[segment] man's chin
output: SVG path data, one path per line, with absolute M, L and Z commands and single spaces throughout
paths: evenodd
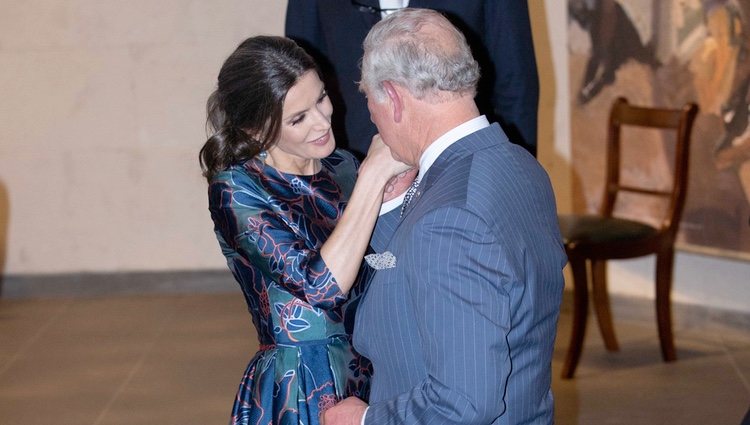
M 392 158 L 396 160 L 397 161 L 404 163 L 408 163 L 405 159 L 392 149 L 390 150 Z

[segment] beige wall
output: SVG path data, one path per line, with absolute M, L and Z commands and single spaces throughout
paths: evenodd
M 205 102 L 222 61 L 243 38 L 256 33 L 282 33 L 285 2 L 241 0 L 204 1 L 200 0 L 127 1 L 95 0 L 32 0 L 21 2 L 4 2 L 0 21 L 0 195 L 5 194 L 0 217 L 6 217 L 0 245 L 6 250 L 5 269 L 6 274 L 62 272 L 215 268 L 225 267 L 213 236 L 206 209 L 205 188 L 197 164 L 197 152 L 204 140 Z
M 567 1 L 533 0 L 528 2 L 533 32 L 540 86 L 538 137 L 538 159 L 549 174 L 556 194 L 558 209 L 563 212 L 572 211 L 572 173 L 571 162 L 568 75 L 568 58 L 566 37 L 561 35 L 567 34 L 566 19 Z
M 7 274 L 210 269 L 225 267 L 211 231 L 211 223 L 206 210 L 205 187 L 197 165 L 197 152 L 204 140 L 204 105 L 222 61 L 244 37 L 261 33 L 282 34 L 285 1 L 239 0 L 202 1 L 198 0 L 129 1 L 95 0 L 31 0 L 23 2 L 4 2 L 0 19 L 0 266 Z M 566 1 L 529 0 L 542 91 L 540 102 L 539 160 L 551 175 L 561 212 L 571 210 L 569 100 Z M 750 264 L 678 254 L 674 297 L 682 301 L 749 311 L 746 300 L 750 298 Z M 611 269 L 612 291 L 651 298 L 652 258 L 630 262 L 616 262 Z

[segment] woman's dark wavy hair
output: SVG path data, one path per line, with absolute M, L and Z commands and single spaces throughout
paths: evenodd
M 306 72 L 313 70 L 319 72 L 313 59 L 293 41 L 287 38 L 275 36 L 256 36 L 243 41 L 226 60 L 219 73 L 217 89 L 209 96 L 207 103 L 207 132 L 210 136 L 200 151 L 199 160 L 203 174 L 209 181 L 219 172 L 233 165 L 243 163 L 275 143 L 280 133 L 284 99 L 287 93 Z

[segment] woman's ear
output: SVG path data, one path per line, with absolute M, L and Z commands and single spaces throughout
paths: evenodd
M 384 81 L 383 86 L 391 104 L 392 104 L 392 110 L 394 122 L 400 123 L 402 118 L 403 104 L 403 100 L 401 94 L 397 88 L 392 82 L 388 81 Z

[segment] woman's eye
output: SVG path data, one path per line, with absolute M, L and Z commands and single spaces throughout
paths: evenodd
M 328 96 L 326 91 L 323 91 L 317 103 L 319 104 L 323 102 L 327 96 Z
M 292 126 L 296 125 L 300 123 L 304 120 L 305 116 L 303 115 L 301 115 L 297 117 L 290 123 Z

